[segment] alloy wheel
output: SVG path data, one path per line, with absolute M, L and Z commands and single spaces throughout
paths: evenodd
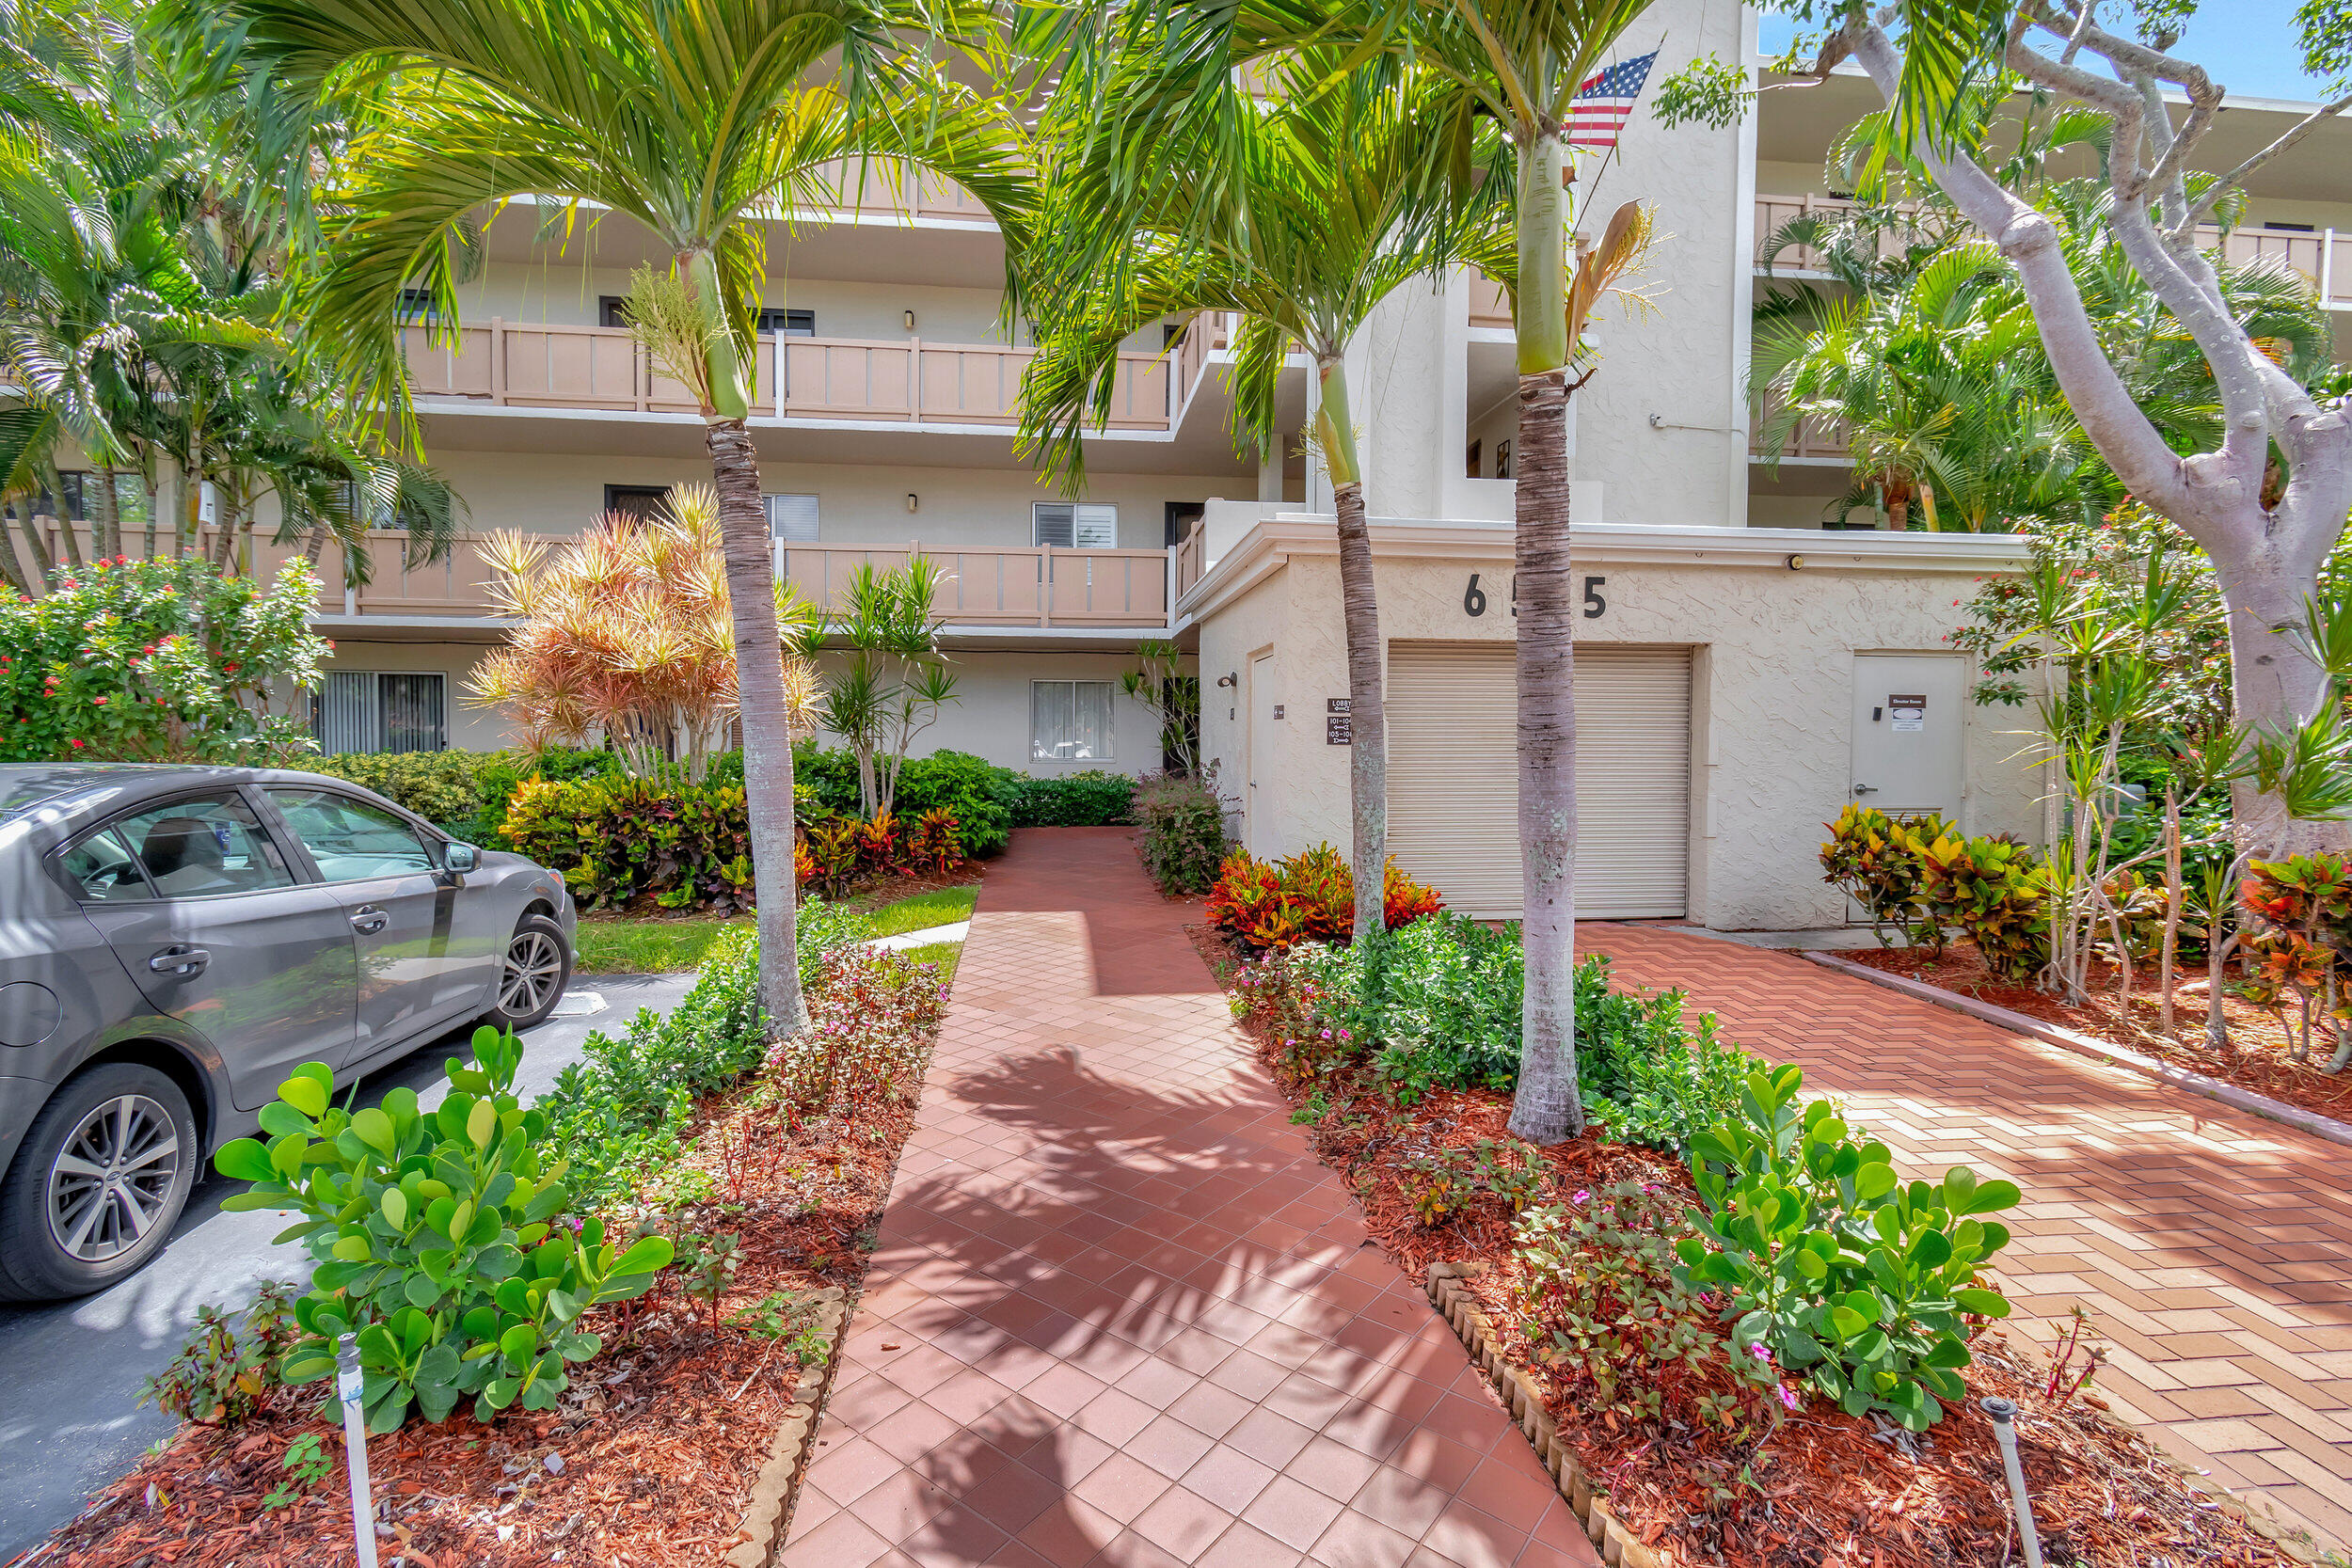
M 563 975 L 563 957 L 557 942 L 544 931 L 528 930 L 518 933 L 509 945 L 501 984 L 500 1005 L 502 1011 L 512 1018 L 526 1018 L 539 1011 L 550 999 Z
M 69 1135 L 49 1168 L 48 1214 L 52 1238 L 66 1254 L 84 1263 L 104 1263 L 140 1244 L 165 1212 L 182 1168 L 179 1132 L 171 1116 L 157 1101 L 141 1094 L 124 1094 L 95 1106 Z

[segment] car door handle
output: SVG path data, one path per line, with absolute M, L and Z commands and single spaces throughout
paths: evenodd
M 202 948 L 172 947 L 161 951 L 149 958 L 148 966 L 151 973 L 189 977 L 200 973 L 209 963 L 210 953 Z
M 372 934 L 384 928 L 389 917 L 383 911 L 372 906 L 363 906 L 350 915 L 349 922 L 356 930 L 363 934 Z

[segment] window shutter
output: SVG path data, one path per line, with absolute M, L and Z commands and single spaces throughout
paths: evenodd
M 1033 542 L 1040 546 L 1098 548 L 1117 547 L 1117 509 L 1114 505 L 1040 502 L 1033 506 Z
M 788 543 L 815 543 L 818 538 L 818 497 L 815 495 L 792 494 L 770 494 L 763 497 L 772 538 Z

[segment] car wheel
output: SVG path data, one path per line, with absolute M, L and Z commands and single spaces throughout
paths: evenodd
M 202 1164 L 195 1120 L 183 1089 L 162 1071 L 136 1064 L 112 1062 L 70 1080 L 38 1114 L 0 1186 L 0 1299 L 33 1300 L 71 1297 L 97 1291 L 139 1270 L 165 1244 L 183 1211 Z
M 533 1025 L 548 1016 L 562 996 L 570 976 L 572 958 L 560 926 L 548 916 L 529 913 L 518 922 L 505 953 L 489 1018 L 494 1024 L 519 1030 Z

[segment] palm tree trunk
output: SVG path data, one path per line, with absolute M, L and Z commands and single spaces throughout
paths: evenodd
M 1509 1127 L 1515 1134 L 1538 1144 L 1556 1144 L 1583 1131 L 1575 1042 L 1574 986 L 1575 726 L 1572 680 L 1575 600 L 1571 586 L 1565 420 L 1568 400 L 1563 150 L 1556 133 L 1538 134 L 1521 139 L 1518 224 L 1519 289 L 1517 323 L 1519 397 L 1515 466 L 1518 829 L 1522 850 L 1524 967 L 1520 1066 Z
M 1332 483 L 1336 513 L 1350 697 L 1352 843 L 1356 944 L 1370 943 L 1385 927 L 1386 784 L 1383 652 L 1377 613 L 1371 546 L 1359 460 L 1351 421 L 1343 361 L 1332 356 L 1320 361 L 1319 436 Z
M 117 492 L 115 471 L 109 463 L 97 469 L 99 487 L 95 515 L 99 551 L 109 560 L 122 556 L 119 498 Z
M 151 478 L 143 477 L 146 502 L 143 559 L 151 561 L 155 558 L 157 547 L 157 531 L 160 497 L 159 488 Z
M 78 574 L 87 567 L 74 520 L 69 516 L 65 499 L 62 474 L 52 462 L 43 466 L 43 482 L 55 502 L 54 517 L 57 524 L 66 563 Z
M 757 905 L 761 1000 L 771 1033 L 794 1034 L 807 1023 L 799 980 L 795 927 L 793 768 L 780 628 L 775 611 L 772 546 L 762 503 L 754 449 L 743 418 L 713 418 L 706 424 L 721 523 L 736 646 L 750 842 Z
M 21 499 L 11 508 L 24 538 L 34 576 L 45 591 L 56 566 L 42 538 L 29 500 Z

